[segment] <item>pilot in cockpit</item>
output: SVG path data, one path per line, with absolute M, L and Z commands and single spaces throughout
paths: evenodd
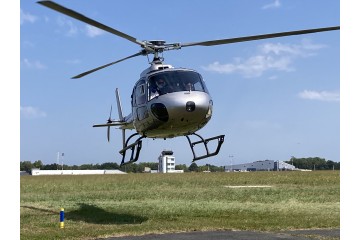
M 155 84 L 153 83 L 150 88 L 150 100 L 156 97 L 165 93 L 164 90 L 165 85 L 166 85 L 165 81 L 161 78 L 160 78 L 155 81 Z

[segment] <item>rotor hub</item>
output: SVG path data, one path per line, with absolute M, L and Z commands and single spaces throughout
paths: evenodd
M 163 40 L 151 40 L 149 41 L 148 42 L 156 46 L 165 46 L 163 45 L 167 42 Z

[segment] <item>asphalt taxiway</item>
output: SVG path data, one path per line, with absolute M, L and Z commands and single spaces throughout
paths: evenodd
M 277 240 L 281 239 L 298 240 L 323 239 L 321 240 L 332 239 L 330 240 L 340 239 L 340 229 L 311 229 L 307 230 L 297 230 L 273 232 L 247 231 L 222 231 L 194 232 L 178 233 L 156 234 L 152 234 L 140 236 L 134 236 L 114 237 L 106 238 L 106 240 L 259 240 L 257 239 L 266 240 Z M 105 238 L 100 239 L 105 240 Z

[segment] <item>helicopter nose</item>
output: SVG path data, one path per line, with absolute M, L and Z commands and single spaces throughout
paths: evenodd
M 188 101 L 186 104 L 186 111 L 189 112 L 193 112 L 195 109 L 195 103 L 192 101 Z

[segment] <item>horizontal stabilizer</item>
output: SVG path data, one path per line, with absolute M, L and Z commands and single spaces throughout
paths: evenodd
M 125 125 L 128 123 L 124 122 L 114 122 L 110 123 L 102 124 L 96 124 L 92 126 L 94 127 L 104 127 L 119 126 Z
M 94 127 L 113 127 L 120 126 L 121 129 L 134 129 L 133 123 L 133 119 L 132 114 L 129 114 L 129 115 L 125 117 L 123 121 L 115 120 L 111 120 L 108 122 L 104 124 L 96 124 L 92 126 Z

